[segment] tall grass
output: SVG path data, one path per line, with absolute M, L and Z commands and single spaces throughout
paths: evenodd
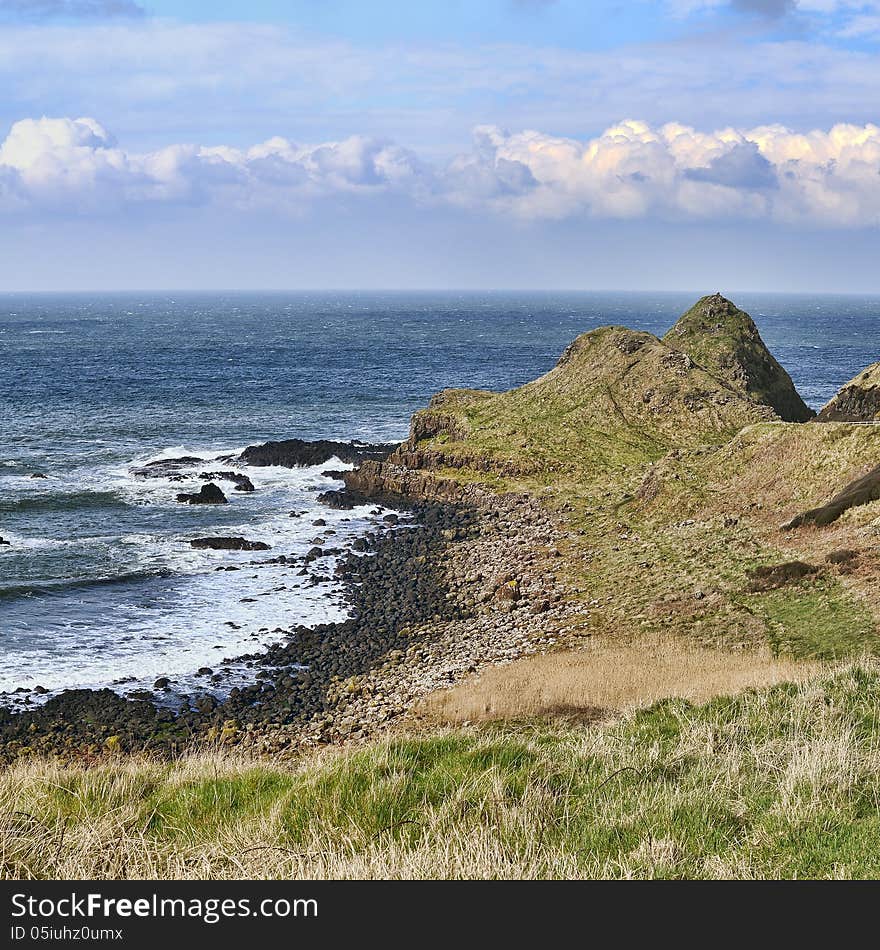
M 0 776 L 0 866 L 6 876 L 29 878 L 264 878 L 839 877 L 880 876 L 880 722 L 880 664 L 865 660 L 799 684 L 782 684 L 697 706 L 681 699 L 663 701 L 606 726 L 539 723 L 437 731 L 324 754 L 289 766 L 258 763 L 218 751 L 170 763 L 122 758 L 94 768 L 71 769 L 44 761 L 21 762 Z

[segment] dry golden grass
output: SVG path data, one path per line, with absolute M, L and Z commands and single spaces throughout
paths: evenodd
M 592 718 L 646 706 L 659 700 L 674 697 L 702 703 L 718 695 L 732 695 L 748 688 L 769 686 L 781 682 L 800 682 L 821 671 L 821 665 L 774 657 L 769 650 L 732 652 L 704 647 L 677 637 L 641 638 L 634 642 L 599 640 L 589 647 L 524 658 L 506 665 L 494 667 L 452 689 L 436 691 L 425 699 L 418 711 L 433 721 L 450 724 L 485 721 L 518 720 L 551 715 L 570 715 Z

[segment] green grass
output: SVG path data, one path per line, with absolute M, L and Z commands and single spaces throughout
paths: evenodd
M 374 743 L 353 751 L 331 753 L 290 766 L 257 764 L 216 752 L 170 764 L 119 758 L 90 769 L 21 762 L 0 777 L 0 851 L 6 876 L 32 877 L 676 877 L 872 877 L 880 875 L 880 719 L 880 666 L 864 660 L 802 685 L 785 685 L 697 705 L 668 700 L 605 727 L 531 723 L 429 734 Z
M 806 658 L 839 659 L 869 650 L 880 654 L 880 642 L 875 623 L 869 611 L 835 579 L 826 580 L 772 591 L 747 598 L 750 607 L 768 621 L 768 640 L 776 653 Z

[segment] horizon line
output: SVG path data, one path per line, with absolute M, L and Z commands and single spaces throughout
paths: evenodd
M 362 287 L 335 288 L 331 287 L 290 288 L 278 287 L 225 287 L 219 288 L 126 287 L 122 288 L 72 288 L 40 289 L 28 288 L 0 289 L 0 297 L 16 295 L 47 295 L 182 294 L 503 294 L 548 294 L 561 293 L 584 294 L 696 294 L 703 296 L 718 293 L 726 296 L 733 294 L 761 294 L 785 296 L 813 296 L 880 297 L 880 289 L 867 291 L 837 290 L 771 290 L 760 288 L 736 288 L 724 290 L 697 290 L 693 288 L 660 289 L 654 288 L 589 288 L 567 287 L 524 288 L 518 287 L 419 287 L 415 288 L 395 287 L 376 288 Z

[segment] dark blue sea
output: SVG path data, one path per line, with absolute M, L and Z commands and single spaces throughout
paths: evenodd
M 339 485 L 322 472 L 339 464 L 298 470 L 247 468 L 257 489 L 252 495 L 230 493 L 230 505 L 214 508 L 179 505 L 175 493 L 199 486 L 198 472 L 249 444 L 288 437 L 387 440 L 404 438 L 410 414 L 442 387 L 512 388 L 546 372 L 575 335 L 602 324 L 620 324 L 661 334 L 695 301 L 697 293 L 425 293 L 162 294 L 72 295 L 7 294 L 0 297 L 0 536 L 11 543 L 0 548 L 0 690 L 149 682 L 164 673 L 183 682 L 198 668 L 277 638 L 281 626 L 338 619 L 346 614 L 342 593 L 332 581 L 312 586 L 289 565 L 265 565 L 251 555 L 192 550 L 188 539 L 207 534 L 237 534 L 272 544 L 272 554 L 303 555 L 316 539 L 343 541 L 368 528 L 375 516 L 367 509 L 331 513 L 315 504 L 316 492 Z M 861 368 L 880 359 L 880 298 L 730 294 L 749 313 L 809 404 L 818 408 Z M 132 476 L 133 465 L 184 454 L 205 460 L 193 468 L 191 485 Z

